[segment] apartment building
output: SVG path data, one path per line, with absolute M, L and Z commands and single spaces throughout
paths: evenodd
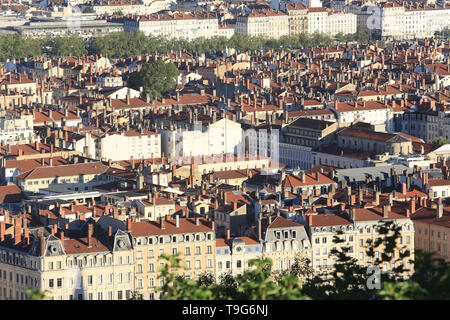
M 114 181 L 113 177 L 106 175 L 108 167 L 100 162 L 90 162 L 92 163 L 71 164 L 67 165 L 38 167 L 30 170 L 21 174 L 16 177 L 17 185 L 25 192 L 39 193 L 42 189 L 68 190 L 77 191 L 92 190 L 92 187 Z
M 140 31 L 147 35 L 155 36 L 156 37 L 161 36 L 169 38 L 181 38 L 189 40 L 192 40 L 199 37 L 211 38 L 219 35 L 219 27 L 218 18 L 214 13 L 198 11 L 188 13 L 167 13 L 169 14 L 156 13 L 149 15 L 137 16 L 133 16 L 129 19 L 125 20 L 124 25 L 124 30 L 128 32 L 133 32 Z
M 7 114 L 4 110 L 0 110 L 0 143 L 4 144 L 5 143 L 9 145 L 21 144 L 29 142 L 31 140 L 36 140 L 36 135 L 33 130 L 33 115 L 15 115 Z
M 134 14 L 150 14 L 164 10 L 168 10 L 171 9 L 172 3 L 175 1 L 169 0 L 146 1 L 132 0 L 100 0 L 98 4 L 91 6 L 98 15 L 112 15 L 121 12 L 125 15 Z
M 0 282 L 1 300 L 26 300 L 29 296 L 24 292 L 31 287 L 46 292 L 56 300 L 120 300 L 130 298 L 134 287 L 133 268 L 134 254 L 128 233 L 119 230 L 113 235 L 101 239 L 93 235 L 93 224 L 87 224 L 87 237 L 77 238 L 68 237 L 69 230 L 63 230 L 57 231 L 56 225 L 47 228 L 29 229 L 25 226 L 0 222 L 0 271 L 2 275 Z
M 308 33 L 312 34 L 315 33 L 327 33 L 328 31 L 328 12 L 326 8 L 324 7 L 315 7 L 313 8 L 308 8 L 308 17 L 307 15 L 308 24 L 307 22 L 308 28 Z
M 253 10 L 248 13 L 244 13 L 237 16 L 236 23 L 236 32 L 237 34 L 253 36 L 262 36 L 277 39 L 284 35 L 288 35 L 290 31 L 289 22 L 289 16 L 285 13 L 281 11 L 260 9 L 261 10 Z
M 284 141 L 291 144 L 296 145 L 304 146 L 313 148 L 323 143 L 328 143 L 332 141 L 332 135 L 338 128 L 338 123 L 320 120 L 316 120 L 304 118 L 299 118 L 293 122 L 283 128 Z
M 289 269 L 294 262 L 296 257 L 301 257 L 308 258 L 311 262 L 311 243 L 304 225 L 292 221 L 279 216 L 274 219 L 267 227 L 265 233 L 262 244 L 263 248 L 263 258 L 270 258 L 272 261 L 272 271 L 281 271 Z
M 141 220 L 145 220 L 154 221 L 158 220 L 163 217 L 174 214 L 175 212 L 175 202 L 165 198 L 157 196 L 158 194 L 153 195 L 149 193 L 146 200 L 136 200 L 135 203 L 138 211 L 140 215 L 139 218 Z
M 328 29 L 327 34 L 331 36 L 334 36 L 339 33 L 346 34 L 352 34 L 356 33 L 357 29 L 357 17 L 355 14 L 346 12 L 329 12 L 328 16 L 327 25 Z
M 412 266 L 409 261 L 414 259 L 414 225 L 410 215 L 415 212 L 416 204 L 415 199 L 408 202 L 401 202 L 393 201 L 392 204 L 387 204 L 382 206 L 358 208 L 353 208 L 353 213 L 349 212 L 354 222 L 354 227 L 357 232 L 355 240 L 355 247 L 356 258 L 360 264 L 367 265 L 373 264 L 373 259 L 380 259 L 384 251 L 384 246 L 382 245 L 375 249 L 375 254 L 374 258 L 367 255 L 368 248 L 373 245 L 380 236 L 379 232 L 380 222 L 390 221 L 400 228 L 400 236 L 397 242 L 397 246 L 392 254 L 393 261 L 390 265 L 383 263 L 381 270 L 385 272 L 390 271 L 401 264 L 412 272 Z M 409 251 L 410 255 L 397 262 L 394 261 L 400 258 L 400 252 L 404 252 Z M 391 236 L 393 234 L 388 234 L 383 237 Z
M 444 30 L 450 26 L 450 6 L 447 4 L 420 4 L 416 2 L 413 4 L 407 4 L 403 5 L 395 2 L 387 2 L 380 6 L 381 11 L 380 15 L 381 21 L 381 35 L 382 39 L 401 39 L 420 38 L 433 36 L 435 32 Z
M 374 132 L 357 128 L 345 128 L 337 134 L 337 144 L 339 147 L 379 154 L 388 153 L 394 155 L 408 155 L 414 152 L 413 151 L 412 140 L 399 134 L 393 134 L 381 132 Z
M 335 212 L 315 214 L 311 214 L 306 217 L 308 222 L 307 229 L 310 236 L 312 247 L 312 266 L 315 272 L 325 272 L 333 268 L 336 262 L 336 256 L 332 255 L 331 252 L 333 248 L 339 250 L 343 247 L 349 248 L 348 255 L 351 257 L 355 258 L 356 254 L 356 231 L 352 222 L 345 210 L 345 205 L 341 205 L 340 212 Z M 344 241 L 340 243 L 333 243 L 334 235 Z M 337 232 L 341 232 L 341 234 L 337 236 Z
M 422 207 L 417 209 L 415 213 L 411 215 L 414 225 L 415 234 L 414 238 L 415 248 L 426 252 L 434 252 L 438 258 L 443 258 L 446 262 L 450 261 L 449 240 L 449 220 L 450 214 L 449 207 L 443 204 L 441 200 L 443 198 L 439 198 L 436 203 L 429 207 Z
M 309 173 L 303 171 L 298 175 L 286 175 L 286 176 L 282 184 L 282 188 L 283 192 L 289 192 L 307 197 L 312 196 L 319 196 L 323 194 L 327 194 L 333 190 L 333 187 L 335 191 L 337 187 L 337 183 L 324 174 L 319 172 Z M 313 205 L 310 202 L 309 205 Z
M 154 289 L 162 285 L 162 281 L 159 277 L 159 267 L 168 262 L 159 258 L 161 254 L 172 255 L 180 254 L 180 258 L 185 265 L 187 269 L 181 268 L 177 270 L 170 269 L 176 272 L 180 275 L 184 275 L 188 279 L 197 279 L 201 274 L 209 273 L 214 275 L 215 267 L 215 263 L 216 241 L 213 222 L 207 221 L 202 218 L 191 218 L 181 217 L 177 215 L 175 218 L 166 217 L 159 220 L 159 222 L 150 221 L 132 222 L 128 220 L 127 227 L 131 232 L 134 245 L 134 253 L 136 258 L 134 268 L 135 282 L 135 291 L 145 299 L 159 299 L 160 293 Z
M 117 161 L 118 160 L 136 159 L 159 158 L 161 157 L 161 134 L 156 131 L 152 131 L 148 129 L 131 129 L 121 132 L 109 132 L 95 140 L 95 158 L 97 159 Z M 85 150 L 80 150 L 78 151 L 82 152 Z
M 236 276 L 243 273 L 247 270 L 249 270 L 249 261 L 253 259 L 262 259 L 262 251 L 261 244 L 257 241 L 248 237 L 235 237 L 233 238 L 216 238 L 216 257 L 215 276 L 218 281 L 226 275 Z
M 187 130 L 177 129 L 179 130 L 168 129 L 159 130 L 162 142 L 162 152 L 170 158 L 178 157 L 201 156 L 209 156 L 217 154 L 242 153 L 244 149 L 243 140 L 243 132 L 240 123 L 227 118 L 223 118 L 219 120 L 211 123 L 204 127 L 199 121 L 192 130 Z
M 280 3 L 280 7 L 282 11 L 287 13 L 289 22 L 289 34 L 293 35 L 296 34 L 306 33 L 308 30 L 308 16 L 307 12 L 308 12 L 307 8 L 302 3 L 298 2 L 299 3 Z

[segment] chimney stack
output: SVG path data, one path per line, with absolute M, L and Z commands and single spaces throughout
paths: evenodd
M 416 203 L 415 199 L 411 199 L 411 201 L 409 203 L 409 209 L 411 214 L 414 214 L 416 210 Z
M 440 198 L 438 199 L 437 208 L 437 217 L 438 219 L 443 217 L 443 209 L 442 198 Z
M 226 229 L 226 240 L 230 240 L 230 229 Z
M 176 217 L 176 228 L 179 228 L 179 215 L 176 215 L 175 219 Z
M 45 237 L 41 235 L 40 240 L 40 256 L 44 256 L 46 248 L 46 242 Z
M 93 230 L 93 226 L 92 224 L 88 224 L 88 248 L 91 248 L 92 246 L 92 238 Z
M 383 218 L 388 218 L 389 216 L 389 214 L 391 210 L 391 206 L 390 205 L 386 205 L 384 206 L 383 207 Z

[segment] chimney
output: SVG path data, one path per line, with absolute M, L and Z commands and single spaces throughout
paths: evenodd
M 229 240 L 230 238 L 230 229 L 227 228 L 226 231 L 226 240 Z
M 4 241 L 5 233 L 5 226 L 6 222 L 2 221 L 0 223 L 0 241 Z
M 175 219 L 176 217 L 176 228 L 179 228 L 179 215 L 176 215 Z
M 390 205 L 386 205 L 384 206 L 383 207 L 383 218 L 388 218 L 389 216 L 389 214 L 391 210 L 391 206 Z
M 108 226 L 108 238 L 111 238 L 112 236 L 112 226 Z
M 131 223 L 132 221 L 130 216 L 127 220 L 127 231 L 131 231 Z
M 92 246 L 92 238 L 93 230 L 93 226 L 92 224 L 88 224 L 88 248 L 91 248 Z
M 46 248 L 46 241 L 44 236 L 41 236 L 40 239 L 40 256 L 44 256 Z
M 440 198 L 438 199 L 437 208 L 437 219 L 442 218 L 443 216 L 443 209 L 442 198 Z
M 165 221 L 161 216 L 160 219 L 160 226 L 163 231 L 165 228 Z
M 233 211 L 236 211 L 237 209 L 237 205 L 238 205 L 237 201 L 234 201 L 233 204 Z
M 409 209 L 411 214 L 414 214 L 416 210 L 416 203 L 415 199 L 411 199 L 411 201 L 409 203 Z
M 377 205 L 378 207 L 379 203 L 380 192 L 376 191 L 373 193 L 374 203 L 376 207 Z
M 64 231 L 61 231 L 60 234 L 60 238 L 63 249 L 65 249 L 64 242 L 64 238 L 65 234 L 64 236 Z
M 401 191 L 403 195 L 406 195 L 407 190 L 406 185 L 406 183 L 402 183 L 401 186 Z
M 14 243 L 16 246 L 19 242 L 20 244 L 21 238 L 21 227 L 19 226 L 15 226 L 14 229 Z
M 195 219 L 195 225 L 198 226 L 199 226 L 199 219 L 197 216 Z

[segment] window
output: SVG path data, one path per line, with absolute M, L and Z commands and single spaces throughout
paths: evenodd
M 196 266 L 196 269 L 201 269 L 201 261 L 200 260 L 196 260 L 196 264 L 195 262 Z
M 62 287 L 62 278 L 57 278 L 57 287 L 60 288 Z
M 88 277 L 88 285 L 92 285 L 93 281 L 93 277 L 94 276 L 90 275 Z
M 149 249 L 148 254 L 148 258 L 153 258 L 154 256 L 154 250 L 153 249 Z
M 177 255 L 177 248 L 172 248 L 172 255 Z
M 136 259 L 142 259 L 142 250 L 138 250 L 136 255 Z
M 117 293 L 119 301 L 120 300 L 122 300 L 123 296 L 122 295 L 122 291 L 118 291 Z
M 212 247 L 213 246 L 209 245 L 207 247 L 207 254 L 211 254 L 212 252 Z
M 49 279 L 49 287 L 52 288 L 54 287 L 54 279 Z
M 102 292 L 98 292 L 98 295 L 97 300 L 103 300 Z
M 202 254 L 201 253 L 201 247 L 200 246 L 196 246 L 195 254 L 198 255 Z
M 185 250 L 185 255 L 188 256 L 190 255 L 190 247 L 186 247 Z
M 155 287 L 154 286 L 154 278 L 149 278 L 148 282 L 148 286 L 151 288 Z
M 137 267 L 137 273 L 142 273 L 142 264 L 138 264 Z
M 102 276 L 100 273 L 97 277 L 97 283 L 101 285 L 102 283 Z
M 150 272 L 154 272 L 154 264 L 152 263 L 150 263 L 148 268 L 149 270 L 148 271 Z
M 242 266 L 241 260 L 237 260 L 237 268 L 241 268 Z

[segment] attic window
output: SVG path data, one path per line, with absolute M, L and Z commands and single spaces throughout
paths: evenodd
M 81 247 L 79 245 L 75 245 L 75 248 L 79 249 Z

